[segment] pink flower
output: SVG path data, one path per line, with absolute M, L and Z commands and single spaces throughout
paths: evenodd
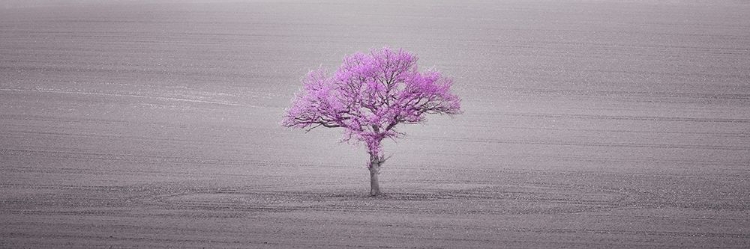
M 460 98 L 450 92 L 453 80 L 443 77 L 439 71 L 418 72 L 417 57 L 411 53 L 403 50 L 393 50 L 387 47 L 379 50 L 372 50 L 367 54 L 358 52 L 344 58 L 343 63 L 333 75 L 329 75 L 322 69 L 310 71 L 302 81 L 303 87 L 293 100 L 292 105 L 287 111 L 281 125 L 311 130 L 321 126 L 331 128 L 340 127 L 344 129 L 344 141 L 354 140 L 365 144 L 370 155 L 382 158 L 381 141 L 386 138 L 395 138 L 402 134 L 396 131 L 397 124 L 410 124 L 423 122 L 425 114 L 447 114 L 451 115 L 460 113 Z

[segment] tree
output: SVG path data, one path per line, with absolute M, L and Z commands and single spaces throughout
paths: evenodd
M 282 126 L 300 128 L 309 131 L 317 127 L 336 128 L 344 128 L 344 141 L 363 142 L 370 157 L 368 166 L 371 180 L 371 196 L 381 195 L 378 180 L 380 169 L 387 159 L 383 154 L 381 143 L 385 138 L 395 139 L 405 134 L 396 131 L 397 124 L 412 124 L 424 122 L 426 114 L 447 114 L 451 115 L 460 113 L 460 98 L 450 92 L 453 80 L 442 76 L 440 72 L 433 70 L 418 72 L 417 58 L 414 54 L 400 49 L 397 51 L 385 48 L 367 53 L 358 52 L 344 58 L 343 63 L 334 74 L 329 76 L 323 68 L 310 71 L 302 81 L 304 87 L 294 97 L 291 108 L 287 108 Z

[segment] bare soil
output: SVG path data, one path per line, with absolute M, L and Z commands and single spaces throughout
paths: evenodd
M 343 1 L 8 1 L 0 5 L 0 248 L 350 248 L 750 248 L 750 17 L 750 4 L 743 1 L 543 1 L 425 1 L 362 3 Z M 366 154 L 362 148 L 339 143 L 339 130 L 292 131 L 279 126 L 282 114 L 307 71 L 321 65 L 332 70 L 346 54 L 386 45 L 405 48 L 420 55 L 423 70 L 433 66 L 455 79 L 455 92 L 463 98 L 464 115 L 430 117 L 428 124 L 401 127 L 407 137 L 385 145 L 386 155 L 393 154 L 380 175 L 383 196 L 370 199 Z

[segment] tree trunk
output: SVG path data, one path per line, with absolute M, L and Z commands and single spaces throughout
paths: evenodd
M 380 167 L 380 162 L 375 160 L 373 162 L 372 160 L 369 168 L 370 174 L 370 181 L 371 179 L 370 185 L 371 187 L 370 196 L 377 196 L 381 194 L 379 186 L 378 178 Z

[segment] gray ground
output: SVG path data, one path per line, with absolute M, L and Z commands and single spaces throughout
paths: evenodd
M 457 247 L 596 248 L 750 247 L 750 3 L 746 1 L 468 1 L 355 3 L 347 1 L 102 1 L 6 0 L 0 7 L 0 247 L 278 247 L 453 248 Z M 339 130 L 317 130 L 309 133 L 281 128 L 278 123 L 305 72 L 321 65 L 333 69 L 345 54 L 383 46 L 402 47 L 420 55 L 422 68 L 434 67 L 455 78 L 455 92 L 464 98 L 464 115 L 431 117 L 426 126 L 403 127 L 408 137 L 385 145 L 386 152 L 393 155 L 380 176 L 386 197 L 369 199 L 365 149 L 338 143 Z

